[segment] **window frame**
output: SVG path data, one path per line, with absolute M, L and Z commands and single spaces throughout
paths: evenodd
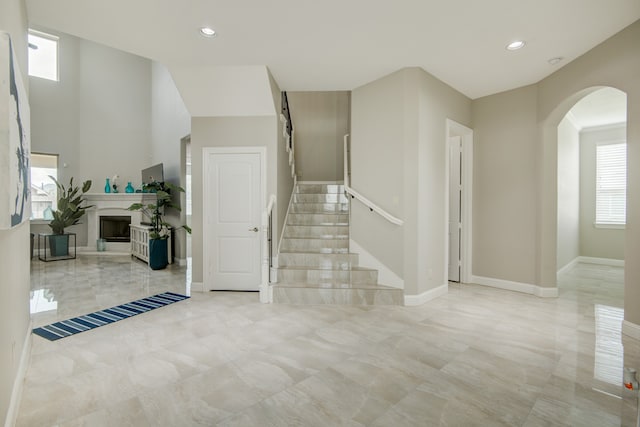
M 55 79 L 50 79 L 50 78 L 32 74 L 31 71 L 31 66 L 29 62 L 28 69 L 28 76 L 54 82 L 60 82 L 60 37 L 55 35 L 33 29 L 28 29 L 28 36 L 32 36 L 31 35 L 45 39 L 55 42 L 56 47 L 55 54 Z
M 59 154 L 52 153 L 36 152 L 31 152 L 31 164 L 30 179 L 30 183 L 33 189 L 32 175 L 32 171 L 34 167 L 34 156 L 44 156 L 55 157 L 56 168 L 56 179 L 60 178 L 59 177 L 59 169 L 60 171 L 59 162 L 60 157 Z M 29 219 L 33 223 L 38 223 L 47 224 L 51 221 L 42 217 L 33 217 Z M 52 206 L 53 211 L 57 208 L 56 204 L 58 199 L 57 188 L 54 188 L 54 197 L 55 201 Z M 33 203 L 36 202 L 32 191 L 31 204 L 31 215 L 33 215 L 35 211 L 33 208 Z
M 595 228 L 622 229 L 626 228 L 626 218 L 627 190 L 628 151 L 626 139 L 603 141 L 596 143 L 595 152 L 595 192 L 594 196 L 595 200 L 594 225 Z M 600 148 L 606 146 L 612 146 L 615 145 L 624 145 L 624 168 L 625 170 L 623 182 L 623 188 L 619 188 L 618 191 L 624 189 L 624 205 L 625 217 L 623 221 L 617 220 L 615 218 L 607 217 L 603 218 L 599 216 L 600 198 L 603 192 L 601 190 L 600 185 L 601 175 L 602 173 L 600 164 L 601 158 L 599 151 Z

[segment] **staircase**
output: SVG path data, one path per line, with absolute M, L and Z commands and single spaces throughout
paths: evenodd
M 377 270 L 359 267 L 357 254 L 349 253 L 349 202 L 345 195 L 343 186 L 334 184 L 297 184 L 294 194 L 278 257 L 278 282 L 272 285 L 274 303 L 312 304 L 385 305 L 403 305 L 403 290 L 377 284 L 378 278 Z

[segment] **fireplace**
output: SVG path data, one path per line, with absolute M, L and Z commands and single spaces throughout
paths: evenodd
M 130 234 L 131 216 L 100 216 L 99 218 L 100 232 L 99 237 L 106 240 L 108 242 L 130 242 Z

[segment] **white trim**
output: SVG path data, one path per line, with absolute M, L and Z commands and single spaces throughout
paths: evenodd
M 349 252 L 358 254 L 359 265 L 363 267 L 375 269 L 378 271 L 378 283 L 388 286 L 400 289 L 404 289 L 404 280 L 396 274 L 361 246 L 357 242 L 350 238 L 349 241 Z
M 175 262 L 176 262 L 178 266 L 187 266 L 187 259 L 185 258 L 175 258 Z
M 572 269 L 580 262 L 579 259 L 581 257 L 576 257 L 571 261 L 557 271 L 557 275 L 560 275 L 566 273 Z
M 626 320 L 624 320 L 622 324 L 622 334 L 626 335 L 634 339 L 639 340 L 640 340 L 640 326 Z
M 626 228 L 626 224 L 612 223 L 598 223 L 594 222 L 593 224 L 594 228 L 605 229 L 622 229 L 624 230 Z
M 298 184 L 325 185 L 344 185 L 344 181 L 298 181 Z
M 578 262 L 583 263 L 600 265 L 609 266 L 620 267 L 624 267 L 626 261 L 616 259 L 604 258 L 590 257 L 580 256 L 578 258 Z
M 30 359 L 32 344 L 32 323 L 29 322 L 23 346 L 22 351 L 11 394 L 11 396 L 5 420 L 5 427 L 10 427 L 16 425 L 17 418 L 22 396 L 23 385 L 24 383 Z
M 557 287 L 541 287 L 536 285 L 499 279 L 477 276 L 472 276 L 472 283 L 485 286 L 501 289 L 523 293 L 546 298 L 558 297 L 558 291 Z
M 210 155 L 239 154 L 259 154 L 260 158 L 261 178 L 260 187 L 260 199 L 259 206 L 267 206 L 267 146 L 225 146 L 223 147 L 202 147 L 202 175 L 205 176 L 209 165 L 208 163 Z M 262 253 L 264 249 L 260 243 L 259 261 L 261 272 L 261 276 L 260 283 L 257 284 L 257 290 L 260 290 L 261 286 L 264 281 L 262 265 L 264 253 Z M 208 183 L 203 178 L 202 195 L 203 207 L 209 199 Z M 203 244 L 203 262 L 206 263 L 209 258 L 209 245 L 207 245 L 208 239 L 204 239 Z M 203 268 L 203 290 L 213 290 L 205 287 L 209 278 L 207 273 L 210 269 Z M 208 225 L 208 221 L 203 221 L 203 235 L 209 235 Z M 262 235 L 258 238 L 262 242 Z M 259 231 L 264 234 L 264 229 Z M 260 215 L 261 217 L 263 212 L 261 209 Z
M 422 293 L 418 295 L 404 295 L 404 306 L 416 306 L 424 304 L 434 299 L 447 294 L 448 292 L 448 283 L 440 286 L 429 290 Z
M 205 292 L 204 285 L 204 283 L 202 282 L 193 282 L 192 280 L 191 285 L 191 290 L 197 292 Z
M 445 123 L 446 127 L 446 134 L 445 147 L 449 148 L 449 138 L 452 136 L 461 136 L 463 161 L 462 169 L 463 191 L 463 198 L 461 210 L 462 216 L 461 251 L 461 264 L 460 281 L 463 283 L 468 283 L 472 281 L 472 251 L 473 199 L 473 129 L 467 127 L 453 120 L 447 118 Z M 447 148 L 445 155 L 445 198 L 443 203 L 445 223 L 444 224 L 444 271 L 448 276 L 449 252 L 449 153 Z

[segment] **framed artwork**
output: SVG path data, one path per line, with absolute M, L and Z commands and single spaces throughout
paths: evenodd
M 30 218 L 30 116 L 28 99 L 9 34 L 5 32 L 0 32 L 0 229 L 9 229 L 19 225 Z

